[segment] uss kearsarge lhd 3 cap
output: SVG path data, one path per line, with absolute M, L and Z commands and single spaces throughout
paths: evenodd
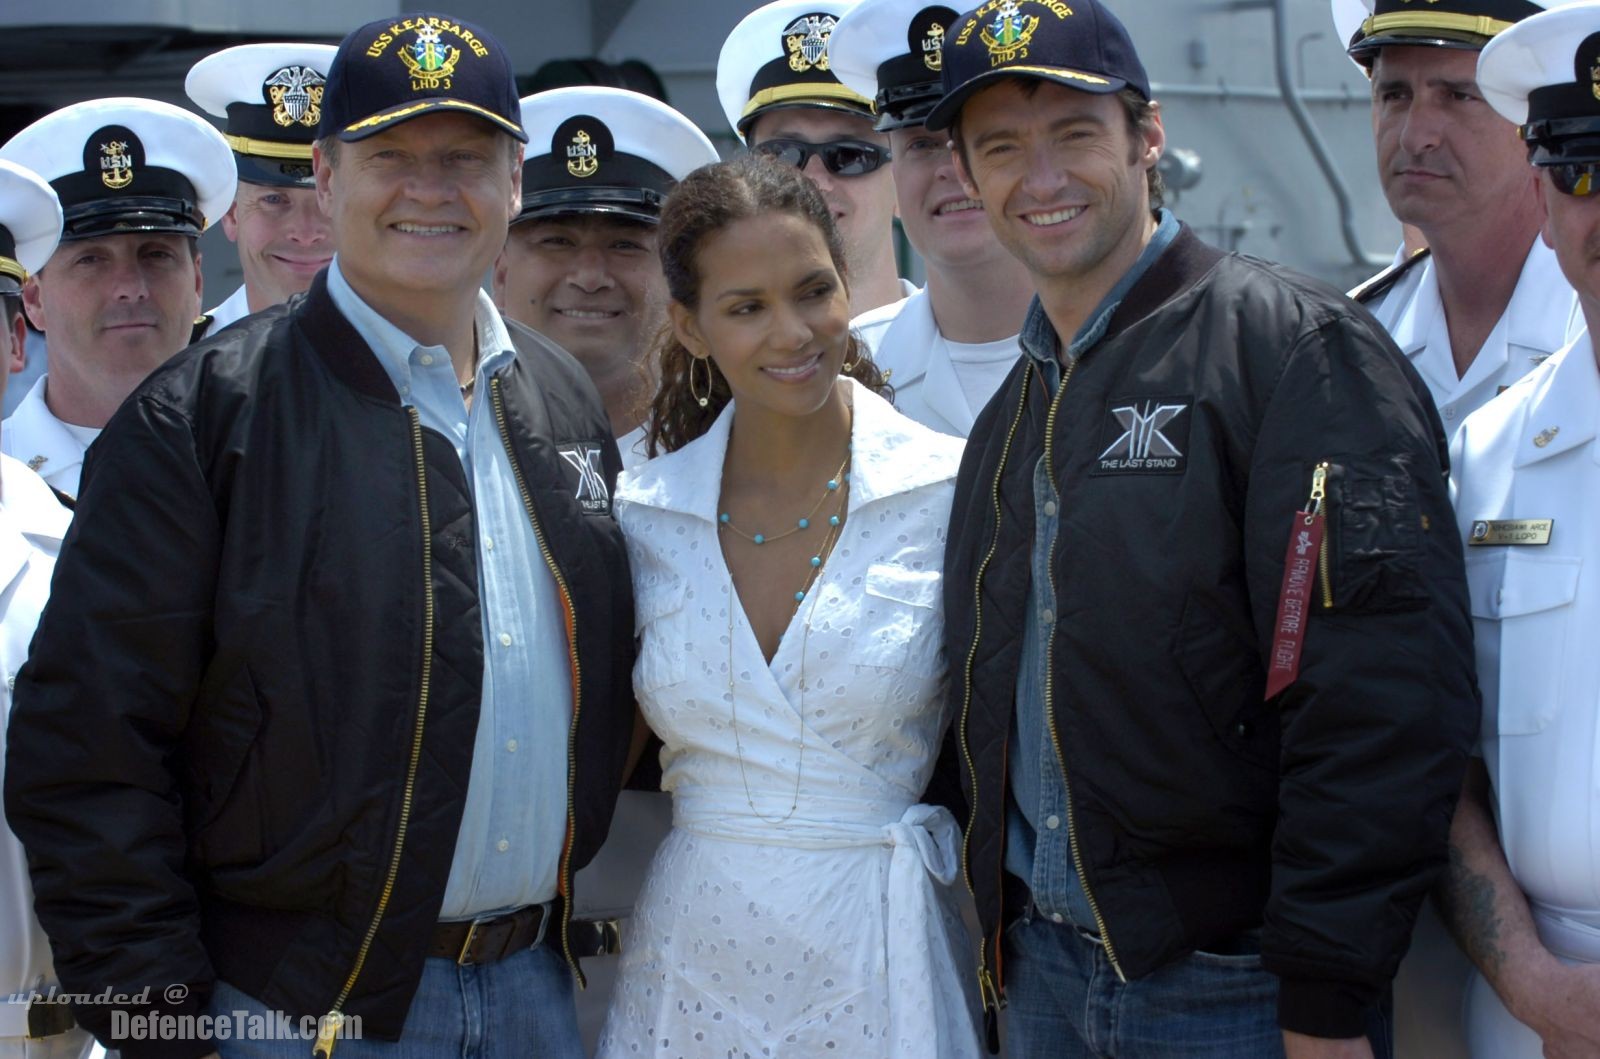
M 1097 0 L 990 0 L 966 15 L 946 31 L 941 72 L 945 94 L 924 121 L 929 129 L 949 128 L 966 99 L 999 78 L 1020 77 L 1047 80 L 1084 92 L 1107 95 L 1131 87 L 1146 99 L 1151 98 L 1148 78 L 1124 24 Z
M 479 117 L 525 143 L 513 68 L 503 46 L 483 28 L 447 15 L 419 13 L 369 23 L 353 31 L 341 42 L 328 74 L 318 136 L 355 141 L 429 113 L 454 111 Z

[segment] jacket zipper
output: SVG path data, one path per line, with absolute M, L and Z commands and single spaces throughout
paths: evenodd
M 580 987 L 586 989 L 586 979 L 571 949 L 570 926 L 572 908 L 571 889 L 571 856 L 576 827 L 575 807 L 576 775 L 576 742 L 581 705 L 581 669 L 577 645 L 577 630 L 575 612 L 566 581 L 549 548 L 524 475 L 514 450 L 505 414 L 500 379 L 493 376 L 490 380 L 492 405 L 497 425 L 524 507 L 532 525 L 540 551 L 555 581 L 563 608 L 573 688 L 573 706 L 568 736 L 567 830 L 564 839 L 559 868 L 559 891 L 562 898 L 561 937 L 563 954 Z
M 410 755 L 403 790 L 400 815 L 389 865 L 379 899 L 358 951 L 354 964 L 329 1012 L 320 1019 L 313 1049 L 314 1059 L 330 1059 L 346 1016 L 342 1009 L 361 973 L 393 892 L 408 829 L 416 776 L 420 761 L 431 685 L 431 669 L 435 623 L 435 599 L 432 581 L 433 556 L 422 431 L 419 416 L 415 408 L 408 408 L 417 479 L 422 545 L 424 604 L 422 667 Z
M 1127 981 L 1096 899 L 1086 877 L 1077 836 L 1073 797 L 1053 708 L 1053 653 L 1054 635 L 1047 637 L 1045 657 L 1044 713 L 1066 793 L 1066 810 L 1069 846 L 1078 880 L 1083 889 L 1109 961 L 1121 982 Z M 1074 357 L 1068 363 L 1047 414 L 1044 455 L 1047 476 L 1053 488 L 1057 479 L 1053 459 L 1053 442 L 1057 412 L 1078 362 Z M 1052 601 L 1055 597 L 1054 574 L 1055 547 L 1051 547 L 1048 561 L 1049 589 Z
M 1331 609 L 1334 605 L 1330 568 L 1328 535 L 1325 527 L 1319 550 L 1318 561 L 1323 609 Z M 1324 461 L 1317 465 L 1313 472 L 1309 511 L 1315 515 L 1325 515 L 1326 481 L 1330 466 L 1330 462 Z
M 997 550 L 1001 517 L 999 498 L 1001 475 L 1008 461 L 1011 447 L 1027 404 L 1030 373 L 1024 373 L 1016 414 L 1012 420 L 995 474 L 991 498 L 995 519 L 994 537 L 975 574 L 973 595 L 975 620 L 974 638 L 965 663 L 963 681 L 963 703 L 958 731 L 958 741 L 971 778 L 971 804 L 963 834 L 962 869 L 969 893 L 975 893 L 971 875 L 970 846 L 979 795 L 978 777 L 968 738 L 968 726 L 973 691 L 972 672 L 982 631 L 981 585 L 985 573 Z M 986 1015 L 1003 1007 L 996 980 L 990 969 L 987 944 L 981 944 L 979 950 L 978 977 L 982 1002 Z M 995 963 L 999 964 L 999 935 L 997 931 L 995 945 Z

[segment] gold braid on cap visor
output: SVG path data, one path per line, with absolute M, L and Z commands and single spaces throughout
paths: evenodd
M 740 118 L 748 118 L 757 110 L 774 104 L 798 100 L 832 100 L 853 105 L 869 113 L 876 113 L 874 102 L 858 94 L 843 85 L 824 82 L 810 82 L 775 86 L 759 91 L 745 104 Z
M 0 276 L 8 276 L 16 279 L 19 283 L 25 282 L 28 277 L 27 270 L 17 261 L 11 258 L 0 256 Z
M 225 135 L 224 138 L 235 153 L 260 157 L 309 161 L 312 156 L 312 146 L 308 144 L 293 144 L 270 141 L 235 135 Z
M 1427 30 L 1460 32 L 1492 37 L 1510 28 L 1513 22 L 1486 16 L 1440 12 L 1434 13 L 1409 11 L 1370 16 L 1362 23 L 1361 32 L 1364 37 L 1391 30 Z

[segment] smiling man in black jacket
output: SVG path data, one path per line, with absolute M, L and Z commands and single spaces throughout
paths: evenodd
M 1443 862 L 1451 808 L 1477 718 L 1461 555 L 1446 494 L 1444 438 L 1424 388 L 1373 320 L 1342 296 L 1295 274 L 1208 247 L 1159 206 L 1160 116 L 1127 31 L 1097 0 L 990 0 L 949 29 L 942 60 L 946 93 L 927 125 L 949 129 L 967 193 L 982 200 L 999 239 L 1028 266 L 1038 294 L 1021 334 L 1024 357 L 973 429 L 957 486 L 946 569 L 947 640 L 962 785 L 969 805 L 964 858 L 985 934 L 979 977 L 989 1009 L 1009 995 L 1008 1052 L 1017 1056 L 1364 1057 L 1387 1052 L 1382 1004 L 1421 900 Z
M 363 1047 L 403 1037 L 408 1055 L 579 1056 L 572 1001 L 577 938 L 568 925 L 572 876 L 602 842 L 623 769 L 631 723 L 632 603 L 627 567 L 609 496 L 620 463 L 606 415 L 582 367 L 539 335 L 503 321 L 479 286 L 519 205 L 522 132 L 510 62 L 492 37 L 451 17 L 413 15 L 364 26 L 345 40 L 328 74 L 316 159 L 318 193 L 343 250 L 307 294 L 190 349 L 153 375 L 121 408 L 91 452 L 74 527 L 57 569 L 56 593 L 17 685 L 6 767 L 7 812 L 28 851 L 37 904 L 66 992 L 149 994 L 148 1008 L 80 1007 L 79 1019 L 124 1056 L 311 1055 L 309 1040 L 211 1040 L 178 1023 L 135 1021 L 128 1016 L 283 1012 L 325 1057 L 358 1020 Z

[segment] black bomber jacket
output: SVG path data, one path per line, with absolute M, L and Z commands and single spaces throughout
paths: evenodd
M 152 991 L 150 1008 L 169 1014 L 197 1014 L 218 977 L 292 1016 L 361 1015 L 363 1036 L 394 1040 L 401 1031 L 441 906 L 470 775 L 483 666 L 473 506 L 468 481 L 450 440 L 420 425 L 369 348 L 332 303 L 322 274 L 307 294 L 188 349 L 153 374 L 117 412 L 88 455 L 83 488 L 28 663 L 17 680 L 5 772 L 6 812 L 28 853 L 37 906 L 66 993 Z M 582 367 L 543 337 L 508 322 L 518 354 L 476 397 L 491 404 L 566 615 L 574 698 L 569 734 L 568 831 L 559 869 L 562 894 L 603 840 L 622 775 L 632 722 L 633 611 L 628 565 L 608 494 L 621 465 L 602 404 Z M 125 1055 L 200 1056 L 210 1041 L 110 1041 L 112 1008 L 83 1006 L 79 1021 Z M 554 944 L 567 945 L 566 914 L 550 930 Z
M 1082 354 L 1053 398 L 1026 355 L 975 424 L 958 478 L 944 579 L 956 766 L 968 811 L 964 864 L 985 935 L 978 976 L 991 1011 L 1002 993 L 1000 928 L 1025 909 L 1003 903 L 1007 764 L 1034 534 L 1032 471 L 1046 452 L 1061 500 L 1046 703 L 1071 799 L 1068 835 L 1112 964 L 1125 979 L 1143 976 L 1186 953 L 1263 926 L 1263 964 L 1280 978 L 1279 1023 L 1321 1037 L 1357 1037 L 1404 954 L 1419 905 L 1445 859 L 1448 826 L 1478 715 L 1462 554 L 1447 496 L 1445 439 L 1425 388 L 1373 319 L 1333 290 L 1270 265 L 1210 248 L 1185 229 L 1128 292 L 1101 340 Z M 1264 697 L 1287 551 L 1322 464 L 1326 531 L 1297 679 L 1271 700 Z

